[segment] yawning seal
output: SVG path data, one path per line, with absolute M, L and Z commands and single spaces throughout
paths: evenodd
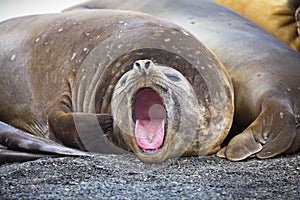
M 231 11 L 208 0 L 188 0 L 184 1 L 176 0 L 162 0 L 155 2 L 148 0 L 141 2 L 137 0 L 129 0 L 125 2 L 120 0 L 102 0 L 83 4 L 71 9 L 94 8 L 124 9 L 148 13 L 174 22 L 186 28 L 210 49 L 224 63 L 233 82 L 235 99 L 235 117 L 232 132 L 235 137 L 231 139 L 226 148 L 220 151 L 217 155 L 233 160 L 241 160 L 253 155 L 259 158 L 269 158 L 285 152 L 297 152 L 300 148 L 300 67 L 300 55 L 295 52 L 249 21 Z M 261 16 L 261 12 L 256 16 Z
M 172 23 L 148 15 L 125 11 L 97 10 L 22 17 L 0 23 L 0 53 L 1 57 L 0 90 L 0 139 L 1 145 L 0 158 L 1 162 L 27 160 L 45 156 L 70 155 L 86 155 L 85 150 L 98 153 L 113 153 L 134 152 L 144 162 L 161 162 L 168 158 L 184 155 L 204 155 L 217 151 L 229 131 L 233 118 L 233 88 L 224 67 L 212 53 L 203 46 L 200 41 L 184 29 Z M 85 151 L 74 150 L 74 147 Z

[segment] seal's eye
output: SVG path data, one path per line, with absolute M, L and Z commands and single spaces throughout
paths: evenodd
M 121 82 L 121 86 L 124 86 L 126 84 L 128 77 L 124 77 L 126 78 L 123 78 Z
M 164 73 L 167 77 L 168 79 L 174 82 L 180 82 L 181 80 L 179 76 L 177 74 L 169 73 L 164 72 Z

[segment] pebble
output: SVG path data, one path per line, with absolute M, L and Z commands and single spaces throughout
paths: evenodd
M 290 156 L 284 156 L 266 160 L 259 160 L 254 158 L 241 162 L 232 162 L 212 156 L 171 159 L 162 164 L 151 165 L 142 163 L 133 155 L 121 155 L 117 156 L 105 155 L 99 157 L 63 158 L 48 158 L 22 163 L 5 164 L 0 166 L 0 199 L 106 199 L 110 198 L 119 199 L 271 199 L 299 199 L 300 189 L 300 177 L 299 166 L 300 154 Z

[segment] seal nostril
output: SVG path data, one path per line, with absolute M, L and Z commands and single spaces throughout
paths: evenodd
M 147 61 L 145 64 L 145 69 L 149 69 L 151 64 L 151 61 Z
M 137 61 L 134 63 L 134 67 L 133 67 L 136 72 L 140 74 L 142 73 L 141 64 Z
M 140 69 L 141 67 L 140 63 L 136 62 L 133 64 L 138 68 Z
M 139 61 L 135 61 L 133 65 L 133 69 L 139 74 L 144 76 L 149 75 L 149 70 L 151 66 L 154 63 L 150 60 L 137 60 Z

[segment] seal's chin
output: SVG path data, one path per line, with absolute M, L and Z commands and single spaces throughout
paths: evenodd
M 134 131 L 136 143 L 139 148 L 141 153 L 145 155 L 154 154 L 159 153 L 163 145 L 165 137 L 166 112 L 162 102 L 161 98 L 157 92 L 150 88 L 142 88 L 136 93 L 133 111 L 133 119 L 135 123 L 135 131 Z

